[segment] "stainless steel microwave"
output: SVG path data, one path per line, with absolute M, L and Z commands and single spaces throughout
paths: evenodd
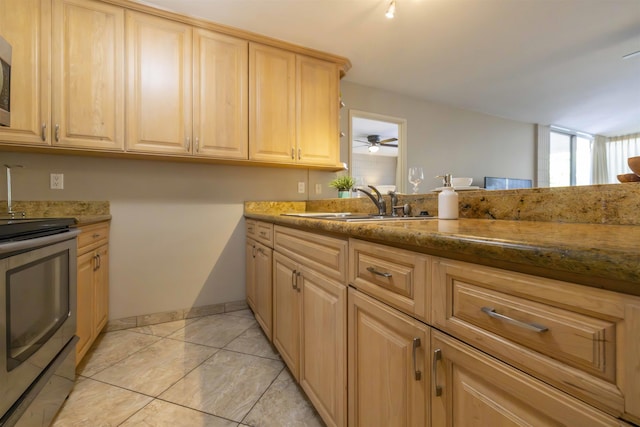
M 11 67 L 12 47 L 5 39 L 0 36 L 0 126 L 10 126 L 10 97 Z

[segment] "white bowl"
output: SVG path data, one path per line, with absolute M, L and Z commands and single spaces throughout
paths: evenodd
M 453 187 L 467 187 L 471 185 L 473 181 L 473 178 L 467 177 L 452 177 L 451 179 L 451 183 Z

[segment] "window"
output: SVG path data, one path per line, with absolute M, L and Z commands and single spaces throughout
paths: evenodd
M 552 187 L 582 185 L 591 185 L 591 138 L 577 133 L 568 133 L 552 130 L 550 134 L 549 185 Z

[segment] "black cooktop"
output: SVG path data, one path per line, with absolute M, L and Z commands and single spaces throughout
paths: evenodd
M 75 219 L 71 218 L 21 218 L 19 219 L 0 219 L 0 242 L 23 240 L 55 234 L 61 233 L 69 229 L 71 225 L 75 224 Z

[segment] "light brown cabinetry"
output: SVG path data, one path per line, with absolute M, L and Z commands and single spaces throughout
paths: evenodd
M 0 127 L 0 141 L 25 145 L 50 145 L 50 135 L 45 127 L 49 124 L 51 112 L 50 55 L 51 49 L 51 0 L 0 0 L 0 27 L 2 35 L 12 46 L 11 107 L 11 127 Z
M 346 426 L 346 285 L 344 280 L 346 260 L 346 241 L 277 226 L 274 230 L 274 285 L 273 311 L 274 315 L 273 338 L 274 345 L 328 426 Z
M 108 247 L 109 233 L 109 222 L 104 222 L 80 227 L 81 233 L 78 238 L 77 285 L 77 326 L 76 335 L 80 338 L 76 347 L 76 365 L 80 362 L 108 321 L 109 297 L 109 251 Z
M 349 292 L 348 319 L 349 426 L 390 427 L 430 426 L 429 399 L 430 372 L 426 369 L 429 357 L 429 327 L 416 320 L 350 287 Z
M 192 104 L 192 26 L 150 15 L 126 10 L 127 93 L 126 98 L 127 117 L 127 150 L 152 153 L 183 154 L 191 152 Z
M 563 282 L 452 260 L 438 259 L 434 264 L 433 309 L 433 324 L 440 329 L 576 397 L 616 417 L 621 417 L 637 423 L 640 418 L 640 390 L 638 361 L 640 357 L 638 318 L 640 307 L 640 298 Z
M 124 12 L 122 8 L 91 0 L 53 0 L 52 99 L 52 142 L 54 146 L 120 151 L 124 149 Z
M 48 145 L 103 150 L 122 150 L 124 138 L 124 106 L 123 9 L 92 0 L 55 0 L 51 1 L 31 0 L 1 0 L 0 26 L 4 36 L 13 46 L 12 85 L 12 112 L 11 127 L 0 130 L 0 141 L 27 145 Z
M 272 310 L 273 304 L 272 268 L 273 264 L 272 235 L 273 225 L 259 221 L 247 220 L 246 225 L 247 236 L 246 247 L 246 291 L 248 304 L 254 313 L 256 319 L 270 341 L 273 339 L 272 327 L 273 323 L 273 314 Z
M 248 156 L 248 42 L 243 40 L 202 29 L 195 28 L 194 33 L 193 48 L 193 154 L 197 156 L 247 160 Z
M 256 43 L 250 43 L 249 49 L 250 121 L 249 139 L 250 143 L 249 159 L 280 163 L 336 166 L 339 161 L 338 109 L 339 103 L 339 71 L 336 64 Z
M 431 396 L 432 426 L 454 426 L 458 427 L 493 426 L 622 426 L 627 424 L 608 415 L 471 347 L 438 331 L 433 330 L 431 347 L 434 370 L 433 387 Z

